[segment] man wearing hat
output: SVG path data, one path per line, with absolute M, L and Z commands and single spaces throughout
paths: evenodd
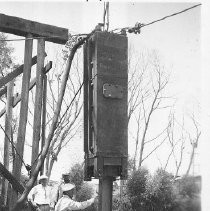
M 51 189 L 49 185 L 48 187 L 48 177 L 45 175 L 41 175 L 39 178 L 39 183 L 41 183 L 37 185 L 32 188 L 28 196 L 28 199 L 36 209 L 38 211 L 48 211 L 53 210 L 53 205 L 51 205 Z
M 69 173 L 63 173 L 62 176 L 63 182 L 59 185 L 57 195 L 57 201 L 61 198 L 63 193 L 62 192 L 62 188 L 65 184 L 69 184 L 70 182 L 70 177 Z
M 94 198 L 92 198 L 86 201 L 82 202 L 77 202 L 73 200 L 72 199 L 74 192 L 75 185 L 69 183 L 64 185 L 63 184 L 62 189 L 63 195 L 58 201 L 55 207 L 55 211 L 66 211 L 81 210 L 86 208 L 91 205 L 94 201 Z

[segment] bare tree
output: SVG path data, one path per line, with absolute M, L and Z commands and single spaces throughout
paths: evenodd
M 149 157 L 152 153 L 164 143 L 166 139 L 166 135 L 163 137 L 164 133 L 166 134 L 166 128 L 162 131 L 154 138 L 148 138 L 147 135 L 151 123 L 151 119 L 153 115 L 156 111 L 164 109 L 171 106 L 164 106 L 164 100 L 169 98 L 164 96 L 164 92 L 169 82 L 169 75 L 162 65 L 161 67 L 160 59 L 155 51 L 146 54 L 145 52 L 141 54 L 136 64 L 132 67 L 130 67 L 134 69 L 129 70 L 130 75 L 129 82 L 129 110 L 128 115 L 130 121 L 131 116 L 133 116 L 136 123 L 135 128 L 136 126 L 135 144 L 134 163 L 136 163 L 137 159 L 137 155 L 139 154 L 138 167 L 140 168 L 143 161 Z M 144 157 L 143 157 L 145 145 L 156 141 L 157 145 Z M 134 164 L 134 169 L 137 165 Z
M 167 158 L 166 163 L 164 169 L 166 169 L 168 165 L 169 161 L 172 155 L 175 163 L 176 168 L 174 176 L 174 178 L 176 178 L 179 172 L 183 159 L 184 152 L 186 139 L 186 135 L 184 122 L 184 118 L 183 116 L 182 122 L 183 123 L 178 125 L 180 133 L 179 135 L 177 131 L 175 136 L 174 132 L 175 134 L 175 117 L 174 113 L 171 113 L 169 118 L 170 118 L 169 122 L 169 126 L 167 129 L 167 134 L 169 143 L 171 150 Z
M 58 123 L 56 126 L 55 132 L 46 158 L 45 166 L 45 170 L 46 174 L 50 177 L 53 166 L 55 161 L 57 161 L 60 151 L 61 153 L 62 148 L 66 146 L 75 136 L 77 134 L 78 130 L 81 125 L 81 120 L 80 116 L 83 104 L 81 98 L 81 89 L 83 84 L 81 80 L 82 70 L 81 66 L 82 62 L 80 62 L 82 58 L 81 57 L 81 52 L 75 54 L 75 58 L 72 64 L 71 76 L 70 76 L 66 86 L 66 93 L 64 96 L 61 112 Z M 63 73 L 63 63 L 66 62 L 62 59 L 59 66 L 56 65 L 51 73 L 49 73 L 48 82 L 48 86 L 49 88 L 47 104 L 48 109 L 47 116 L 47 124 L 49 125 L 52 120 L 51 113 L 53 113 L 54 108 L 56 104 L 59 93 L 59 89 L 61 84 L 60 79 Z M 60 57 L 56 57 L 56 61 L 58 61 Z M 56 62 L 57 65 L 60 62 Z
M 194 113 L 189 117 L 191 118 L 186 118 L 187 115 L 183 115 L 182 119 L 182 123 L 179 123 L 175 116 L 175 112 L 174 111 L 170 113 L 169 118 L 169 125 L 167 129 L 167 134 L 168 138 L 167 139 L 169 143 L 170 149 L 170 151 L 167 157 L 166 162 L 164 168 L 165 171 L 168 166 L 170 160 L 175 163 L 175 169 L 174 178 L 176 178 L 179 174 L 181 166 L 184 167 L 182 164 L 183 162 L 183 158 L 187 156 L 188 156 L 186 150 L 184 149 L 188 148 L 190 142 L 191 150 L 189 158 L 189 164 L 187 165 L 187 169 L 185 174 L 186 176 L 189 174 L 191 167 L 192 166 L 195 153 L 195 149 L 197 148 L 199 139 L 201 134 L 200 127 L 199 123 L 195 120 L 195 116 Z M 188 126 L 186 123 L 192 123 L 189 125 L 193 124 L 194 128 Z
M 193 138 L 189 132 L 188 136 L 189 134 L 189 140 L 191 145 L 191 149 L 190 158 L 187 170 L 185 174 L 185 176 L 189 175 L 190 170 L 192 166 L 195 154 L 195 149 L 197 148 L 201 133 L 200 129 L 200 125 L 199 124 L 195 118 L 194 112 L 190 117 L 191 121 L 192 120 L 195 130 L 195 134 Z

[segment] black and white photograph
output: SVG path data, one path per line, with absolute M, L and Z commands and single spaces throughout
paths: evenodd
M 0 181 L 0 211 L 71 211 L 75 210 L 102 211 L 210 211 L 209 193 L 210 165 L 210 132 L 210 77 L 209 64 L 210 46 L 207 40 L 210 35 L 208 14 L 210 11 L 207 3 L 203 1 L 93 1 L 89 0 L 71 1 L 12 1 L 0 0 Z

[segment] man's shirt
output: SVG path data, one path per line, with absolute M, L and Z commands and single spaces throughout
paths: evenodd
M 83 202 L 78 202 L 74 201 L 70 198 L 68 196 L 64 195 L 63 197 L 59 199 L 55 207 L 55 211 L 66 211 L 79 210 L 84 209 L 91 205 L 94 201 L 94 198 L 88 200 Z
M 41 184 L 38 185 L 32 188 L 28 196 L 29 201 L 30 200 L 33 200 L 35 203 L 40 204 L 49 204 L 50 206 L 51 198 L 51 188 L 48 186 L 45 187 Z

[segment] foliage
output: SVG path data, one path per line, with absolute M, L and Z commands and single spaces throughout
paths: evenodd
M 87 183 L 83 183 L 83 184 L 78 191 L 76 195 L 76 200 L 79 201 L 84 201 L 90 199 L 92 196 L 93 198 L 94 191 L 93 187 L 89 184 Z M 83 210 L 88 211 L 94 211 L 98 210 L 95 208 L 97 208 L 97 204 L 94 204 L 89 207 Z
M 196 178 L 192 176 L 186 176 L 176 181 L 174 185 L 175 186 L 176 194 L 176 200 L 175 200 L 177 205 L 175 209 L 172 211 L 200 211 L 201 209 L 201 200 L 200 198 L 201 184 L 200 178 Z
M 84 179 L 84 174 L 83 165 L 78 163 L 75 164 L 75 165 L 71 167 L 69 175 L 70 175 L 70 179 L 71 183 L 75 184 L 76 188 L 76 190 L 79 190 L 81 187 L 83 183 Z
M 8 42 L 4 41 L 1 40 L 6 40 L 7 38 L 7 37 L 4 33 L 0 33 L 0 79 L 3 75 L 4 77 L 5 72 L 7 72 L 7 69 L 11 68 L 14 65 L 12 61 L 12 57 L 11 55 L 14 49 L 10 46 L 9 46 Z
M 197 194 L 199 194 L 201 190 L 200 189 L 200 185 L 195 181 L 195 177 L 191 176 L 186 176 L 188 177 L 184 177 L 179 180 L 179 194 L 186 197 L 192 198 Z
M 112 209 L 115 211 L 132 211 L 132 209 L 130 201 L 128 196 L 126 192 L 124 192 L 121 197 L 119 192 L 118 194 L 113 196 L 113 205 Z
M 147 178 L 149 174 L 148 170 L 144 168 L 140 168 L 139 170 L 133 171 L 133 172 L 130 179 L 128 181 L 127 185 L 127 189 L 128 197 L 132 206 L 132 210 L 133 209 L 141 208 L 145 198 L 146 184 Z
M 175 197 L 173 191 L 173 184 L 172 175 L 161 169 L 157 170 L 153 177 L 150 175 L 147 169 L 143 168 L 133 172 L 130 179 L 128 180 L 127 187 L 128 198 L 130 201 L 133 210 L 137 210 L 142 211 L 140 210 L 148 211 L 152 210 L 156 211 L 168 211 L 172 209 L 175 203 Z M 129 204 L 129 202 L 126 203 Z
M 161 169 L 158 169 L 153 177 L 149 177 L 146 184 L 145 199 L 146 199 L 145 204 L 147 205 L 147 209 L 152 210 L 167 211 L 173 208 L 174 204 L 175 197 L 173 191 L 173 176 L 167 172 Z
M 89 184 L 88 183 L 84 183 L 84 174 L 83 165 L 78 163 L 76 163 L 70 170 L 69 174 L 70 176 L 70 182 L 74 184 L 75 184 L 76 188 L 76 200 L 79 201 L 84 201 L 90 199 L 92 196 L 93 198 L 94 191 L 93 187 Z M 83 210 L 88 211 L 97 211 L 97 205 L 96 203 L 85 209 Z

